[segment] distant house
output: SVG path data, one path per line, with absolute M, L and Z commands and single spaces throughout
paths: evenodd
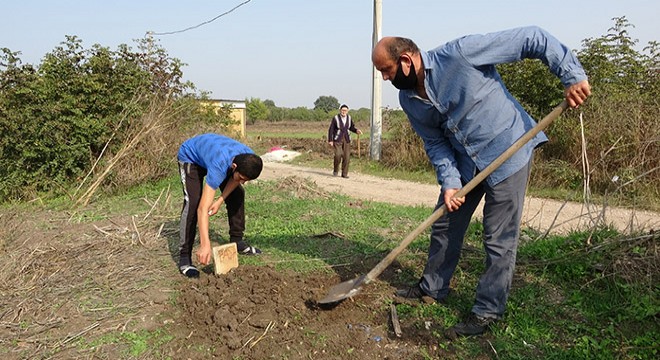
M 244 138 L 246 134 L 246 121 L 247 117 L 246 110 L 246 102 L 243 100 L 215 99 L 210 99 L 207 103 L 214 106 L 218 108 L 227 107 L 227 106 L 231 107 L 231 111 L 230 116 L 233 122 L 229 129 L 231 131 L 241 138 Z

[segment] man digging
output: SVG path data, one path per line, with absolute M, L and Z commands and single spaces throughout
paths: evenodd
M 450 282 L 459 259 L 464 236 L 473 214 L 482 197 L 486 197 L 483 215 L 483 242 L 486 253 L 486 268 L 478 283 L 475 302 L 469 315 L 446 333 L 450 337 L 482 334 L 488 327 L 503 316 L 513 277 L 524 198 L 534 149 L 547 141 L 546 136 L 541 132 L 513 155 L 466 196 L 457 199 L 454 195 L 536 123 L 507 90 L 495 68 L 496 64 L 513 62 L 528 58 L 541 60 L 565 87 L 565 97 L 570 107 L 578 107 L 590 94 L 590 87 L 583 69 L 578 60 L 570 50 L 547 32 L 537 27 L 525 27 L 487 34 L 466 36 L 429 51 L 421 51 L 412 40 L 398 37 L 384 37 L 373 49 L 372 60 L 375 67 L 399 90 L 399 101 L 416 133 L 422 138 L 428 156 L 435 169 L 441 191 L 436 207 L 446 206 L 448 212 L 432 225 L 427 263 L 419 282 L 410 288 L 398 290 L 396 295 L 408 298 L 420 298 L 428 296 L 440 302 L 448 295 Z

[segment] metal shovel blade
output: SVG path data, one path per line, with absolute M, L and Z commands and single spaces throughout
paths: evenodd
M 353 296 L 359 292 L 364 281 L 365 277 L 364 275 L 357 278 L 347 281 L 345 281 L 332 287 L 327 295 L 317 303 L 324 304 L 335 303 Z

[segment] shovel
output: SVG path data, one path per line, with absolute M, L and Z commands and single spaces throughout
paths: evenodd
M 357 278 L 343 282 L 331 288 L 327 296 L 319 301 L 320 304 L 327 304 L 337 302 L 351 297 L 357 294 L 360 290 L 361 286 L 369 283 L 380 275 L 408 245 L 426 229 L 430 226 L 438 219 L 445 214 L 447 210 L 445 204 L 435 211 L 414 230 L 395 248 L 368 273 Z M 566 101 L 564 101 L 556 107 L 534 127 L 524 134 L 503 153 L 456 193 L 455 197 L 459 198 L 464 196 L 468 193 L 524 145 L 556 119 L 568 106 Z

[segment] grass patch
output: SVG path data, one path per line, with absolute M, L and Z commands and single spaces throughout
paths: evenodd
M 302 272 L 326 269 L 330 266 L 352 263 L 360 259 L 380 258 L 384 252 L 390 251 L 407 233 L 412 222 L 420 222 L 427 216 L 429 210 L 421 207 L 403 207 L 380 203 L 364 202 L 356 203 L 348 197 L 330 193 L 328 198 L 305 199 L 297 197 L 295 193 L 278 187 L 276 183 L 269 182 L 247 186 L 246 212 L 249 225 L 245 235 L 250 241 L 272 255 L 274 265 L 278 268 L 288 268 Z M 262 259 L 257 257 L 240 260 L 255 264 L 264 263 Z M 215 223 L 217 233 L 226 233 L 225 225 Z M 411 246 L 420 246 L 427 236 L 420 236 Z
M 126 358 L 136 358 L 143 357 L 148 354 L 154 358 L 154 351 L 164 344 L 172 340 L 174 338 L 161 329 L 151 331 L 143 330 L 135 332 L 111 332 L 91 341 L 81 340 L 78 344 L 78 348 L 82 350 L 93 349 L 106 346 L 115 346 L 119 348 L 119 353 Z
M 656 319 L 660 311 L 660 288 L 654 283 L 626 281 L 625 274 L 603 272 L 608 263 L 622 257 L 620 235 L 610 229 L 602 229 L 593 233 L 574 233 L 564 237 L 557 236 L 521 244 L 519 251 L 519 263 L 504 319 L 493 326 L 490 333 L 481 338 L 466 338 L 446 344 L 441 332 L 437 332 L 438 342 L 458 358 L 472 358 L 497 354 L 497 359 L 650 359 L 658 357 L 657 345 L 660 336 Z M 411 306 L 404 303 L 396 306 L 402 320 L 420 325 L 427 321 L 443 329 L 452 326 L 470 311 L 474 297 L 474 288 L 483 269 L 483 252 L 480 248 L 481 223 L 472 223 L 467 234 L 461 261 L 454 276 L 452 287 L 454 291 L 443 306 L 436 304 Z M 421 271 L 424 259 L 419 259 L 417 268 Z M 491 344 L 484 346 L 484 338 Z M 592 245 L 586 245 L 588 237 Z

